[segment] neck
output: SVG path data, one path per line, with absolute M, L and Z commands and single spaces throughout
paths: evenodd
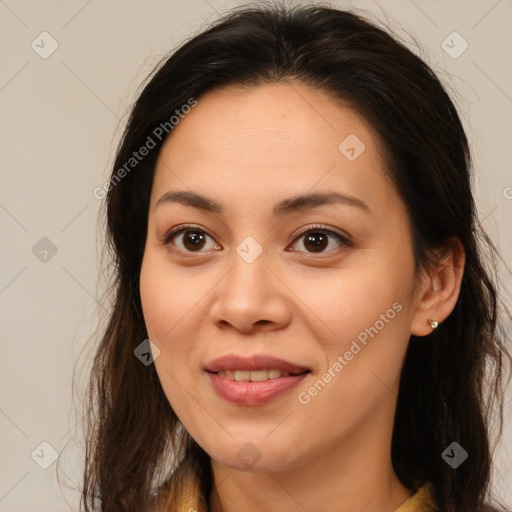
M 284 471 L 261 470 L 248 472 L 232 469 L 212 459 L 213 484 L 209 498 L 209 511 L 214 512 L 233 512 L 241 510 L 245 512 L 280 512 L 284 510 L 291 512 L 338 512 L 342 510 L 348 512 L 364 510 L 368 512 L 394 512 L 412 495 L 412 491 L 401 483 L 392 467 L 390 450 L 392 429 L 392 421 L 391 426 L 376 433 L 375 427 L 371 429 L 362 426 L 336 443 L 337 449 L 333 449 L 331 444 L 313 455 L 305 456 L 291 468 Z

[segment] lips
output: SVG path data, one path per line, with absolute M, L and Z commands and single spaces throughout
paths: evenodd
M 301 366 L 270 355 L 239 356 L 234 354 L 230 354 L 216 359 L 212 361 L 205 366 L 205 370 L 211 373 L 215 373 L 228 370 L 235 371 L 249 371 L 268 370 L 273 369 L 297 375 L 305 372 L 312 371 L 307 367 Z
M 205 366 L 205 370 L 210 378 L 212 388 L 224 399 L 239 406 L 257 406 L 262 405 L 288 392 L 312 372 L 309 368 L 268 355 L 239 356 L 231 354 L 214 360 Z

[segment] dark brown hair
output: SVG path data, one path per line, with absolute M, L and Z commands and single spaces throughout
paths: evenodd
M 174 470 L 174 483 L 178 482 L 185 467 L 194 472 L 206 497 L 213 480 L 208 456 L 185 431 L 166 398 L 153 365 L 145 366 L 133 355 L 136 347 L 148 337 L 141 309 L 139 278 L 146 237 L 148 208 L 156 160 L 164 138 L 137 166 L 120 179 L 118 172 L 161 123 L 165 122 L 193 97 L 200 103 L 202 94 L 217 87 L 282 82 L 307 84 L 345 102 L 371 123 L 381 140 L 389 177 L 405 204 L 411 221 L 416 270 L 426 270 L 452 239 L 459 239 L 467 256 L 459 298 L 451 315 L 428 338 L 411 337 L 402 372 L 392 440 L 392 462 L 399 479 L 412 490 L 430 481 L 437 505 L 441 511 L 475 512 L 490 498 L 491 434 L 497 426 L 496 439 L 501 435 L 505 368 L 511 361 L 499 323 L 495 249 L 479 223 L 471 188 L 471 157 L 465 132 L 454 104 L 432 69 L 394 36 L 353 12 L 318 6 L 287 6 L 259 4 L 230 11 L 207 29 L 185 42 L 161 63 L 147 81 L 132 110 L 117 153 L 106 201 L 107 247 L 115 269 L 113 276 L 113 309 L 94 358 L 87 405 L 86 456 L 82 502 L 86 511 L 137 512 L 148 509 L 159 487 Z M 440 455 L 455 440 L 469 453 L 469 460 L 453 470 Z

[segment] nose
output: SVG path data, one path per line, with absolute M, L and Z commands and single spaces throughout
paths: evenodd
M 271 268 L 264 252 L 254 261 L 248 264 L 237 252 L 233 252 L 232 263 L 230 270 L 214 289 L 216 296 L 210 311 L 211 320 L 215 323 L 218 328 L 225 330 L 230 328 L 248 334 L 259 331 L 266 332 L 286 327 L 291 319 L 291 298 L 293 294 L 277 274 L 276 270 Z

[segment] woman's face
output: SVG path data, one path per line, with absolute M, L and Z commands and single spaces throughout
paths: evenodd
M 181 119 L 162 148 L 155 172 L 148 219 L 148 232 L 140 278 L 141 301 L 149 337 L 161 352 L 154 361 L 164 392 L 185 428 L 216 462 L 234 469 L 282 470 L 316 462 L 328 454 L 348 454 L 390 443 L 400 372 L 418 302 L 413 290 L 415 275 L 409 222 L 403 205 L 388 181 L 376 135 L 363 118 L 323 93 L 307 86 L 279 83 L 247 89 L 232 87 L 209 92 L 198 100 L 197 106 Z M 169 230 L 177 228 L 185 230 L 168 237 Z

